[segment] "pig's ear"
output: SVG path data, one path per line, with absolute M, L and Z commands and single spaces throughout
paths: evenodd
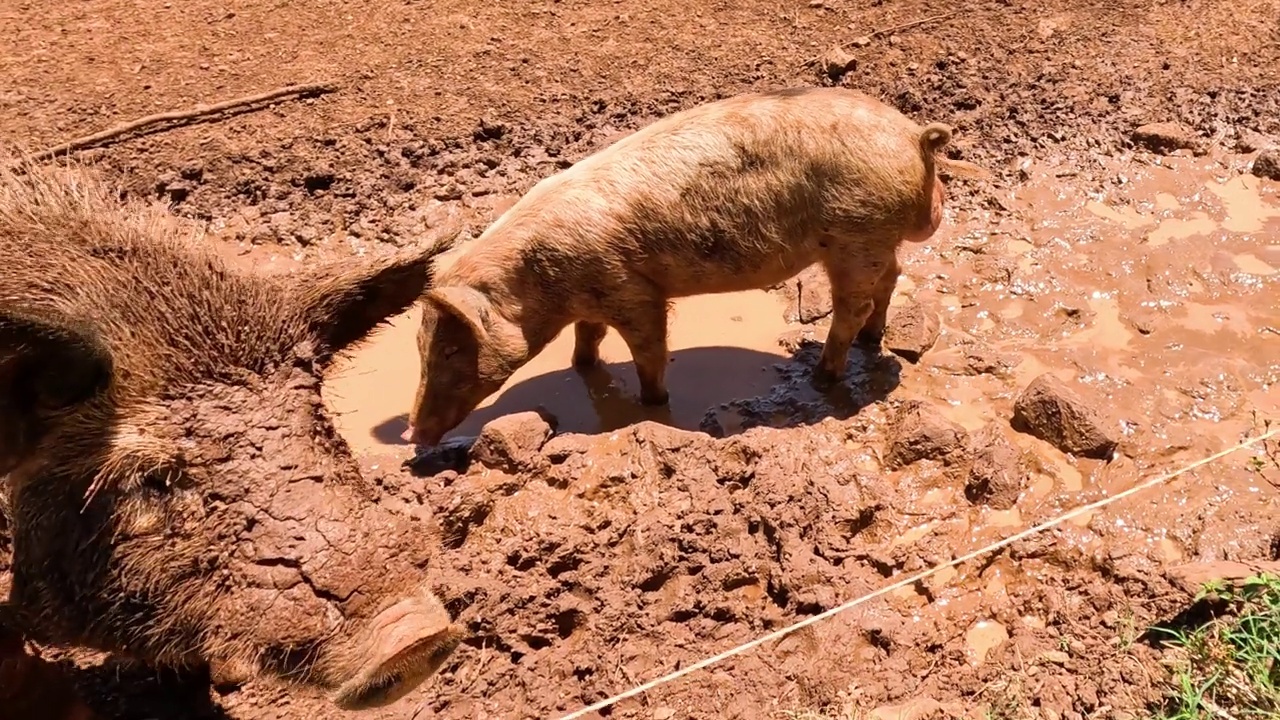
M 331 265 L 305 272 L 290 279 L 299 289 L 296 297 L 297 309 L 320 356 L 329 356 L 342 351 L 364 338 L 379 325 L 391 317 L 407 310 L 419 299 L 432 280 L 434 259 L 454 246 L 459 232 L 451 232 L 427 247 L 376 260 L 356 269 L 350 269 L 348 262 L 343 270 Z
M 442 311 L 456 318 L 468 326 L 478 340 L 483 341 L 488 334 L 489 320 L 491 305 L 488 298 L 482 293 L 470 287 L 462 286 L 435 287 L 426 294 L 426 300 Z
M 109 348 L 92 327 L 47 314 L 16 310 L 0 310 L 0 426 L 19 431 L 25 444 L 38 443 L 44 420 L 48 415 L 67 410 L 86 402 L 106 391 L 113 376 L 113 362 Z M 13 452 L 16 448 L 0 448 L 0 452 Z

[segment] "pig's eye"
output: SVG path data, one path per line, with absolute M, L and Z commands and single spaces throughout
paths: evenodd
M 443 356 L 446 360 L 451 358 L 458 353 L 460 348 L 456 346 L 447 346 L 444 351 Z
M 172 485 L 172 471 L 162 469 L 147 473 L 142 479 L 142 485 L 144 489 L 152 493 L 163 494 L 170 492 Z
M 181 470 L 171 467 L 165 467 L 150 471 L 143 476 L 141 482 L 143 488 L 150 493 L 158 495 L 168 494 L 183 487 L 187 484 L 187 479 Z

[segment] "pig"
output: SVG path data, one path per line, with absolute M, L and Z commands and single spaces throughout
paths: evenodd
M 404 440 L 432 446 L 570 324 L 575 328 L 574 366 L 587 369 L 599 361 L 599 345 L 612 326 L 632 353 L 644 405 L 666 405 L 667 303 L 674 298 L 775 286 L 820 261 L 829 277 L 834 301 L 831 326 L 814 376 L 823 385 L 841 376 L 853 340 L 877 348 L 884 331 L 889 302 L 900 270 L 895 254 L 900 243 L 927 241 L 941 224 L 945 193 L 936 171 L 935 153 L 951 141 L 951 128 L 941 124 L 919 125 L 892 108 L 860 92 L 842 88 L 793 88 L 737 96 L 669 115 L 538 184 L 481 234 L 424 295 L 419 335 L 420 377 Z M 988 173 L 973 164 L 941 159 L 967 175 L 985 177 Z
M 183 233 L 163 209 L 121 202 L 103 182 L 79 168 L 40 166 L 20 159 L 0 166 L 0 485 L 12 535 L 12 582 L 0 631 L 44 644 L 93 648 L 159 668 L 208 669 L 218 681 L 265 679 L 322 692 L 339 708 L 355 710 L 388 704 L 418 686 L 449 658 L 463 636 L 429 586 L 424 569 L 435 546 L 431 527 L 412 502 L 385 502 L 360 468 L 321 400 L 325 368 L 389 317 L 411 307 L 431 281 L 433 258 L 450 247 L 456 233 L 419 249 L 361 262 L 325 263 L 287 276 L 231 268 L 209 245 Z

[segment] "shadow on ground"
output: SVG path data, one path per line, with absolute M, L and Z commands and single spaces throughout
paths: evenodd
M 848 419 L 870 405 L 887 397 L 899 384 L 901 365 L 895 357 L 854 348 L 850 352 L 843 381 L 826 387 L 813 379 L 812 370 L 822 349 L 821 343 L 804 340 L 790 358 L 743 348 L 723 347 L 694 348 L 673 352 L 668 382 L 671 399 L 666 407 L 647 407 L 639 402 L 633 362 L 612 363 L 581 371 L 567 369 L 540 375 L 511 387 L 491 406 L 475 411 L 436 448 L 420 448 L 410 464 L 415 474 L 428 475 L 447 469 L 466 470 L 468 446 L 484 425 L 501 416 L 536 409 L 555 418 L 558 432 L 608 433 L 646 420 L 724 438 L 757 427 L 789 428 L 815 424 L 826 418 Z M 376 426 L 372 434 L 382 442 L 395 443 L 407 424 L 407 416 L 399 415 Z

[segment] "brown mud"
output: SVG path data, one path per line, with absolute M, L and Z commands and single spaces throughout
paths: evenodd
M 422 239 L 430 228 L 462 221 L 473 237 L 538 180 L 661 114 L 747 89 L 833 82 L 805 62 L 841 42 L 856 61 L 839 82 L 877 95 L 920 121 L 946 121 L 957 129 L 950 155 L 990 166 L 998 182 L 951 181 L 946 223 L 929 244 L 905 247 L 894 312 L 938 321 L 939 335 L 918 361 L 851 352 L 846 383 L 824 392 L 808 382 L 825 330 L 821 284 L 682 301 L 674 309 L 670 415 L 638 407 L 631 360 L 614 336 L 604 343 L 605 369 L 584 378 L 568 368 L 569 336 L 562 336 L 454 433 L 448 450 L 417 457 L 398 441 L 416 377 L 413 313 L 400 318 L 340 368 L 325 392 L 349 441 L 390 494 L 415 496 L 433 510 L 444 539 L 431 579 L 472 636 L 436 679 L 370 718 L 554 717 L 703 658 L 1238 442 L 1280 409 L 1280 184 L 1247 174 L 1257 149 L 1280 138 L 1280 37 L 1276 3 L 985 2 L 897 34 L 873 32 L 948 12 L 931 3 L 610 3 L 588 0 L 510 4 L 165 2 L 72 4 L 27 0 L 0 7 L 0 140 L 42 147 L 134 117 L 298 82 L 337 79 L 341 93 L 151 135 L 83 154 L 132 194 L 161 199 L 210 232 L 239 261 L 282 272 L 318 258 L 377 252 Z M 1190 599 L 1170 575 L 1179 564 L 1280 559 L 1280 470 L 1249 450 L 781 640 L 617 705 L 608 716 L 637 718 L 906 717 L 1130 718 L 1159 702 L 1169 677 L 1144 629 L 1185 609 Z M 62 662 L 92 707 L 106 718 L 343 718 L 319 699 L 259 683 L 229 689 L 77 655 Z M 1047 372 L 1069 386 L 1117 446 L 1110 460 L 1075 458 L 1009 425 L 1020 391 Z M 1132 130 L 1151 122 L 1180 122 L 1194 149 L 1158 155 L 1132 143 Z M 534 413 L 539 407 L 558 427 L 550 441 Z M 0 537 L 0 591 L 9 550 Z M 469 438 L 496 420 L 468 455 Z

